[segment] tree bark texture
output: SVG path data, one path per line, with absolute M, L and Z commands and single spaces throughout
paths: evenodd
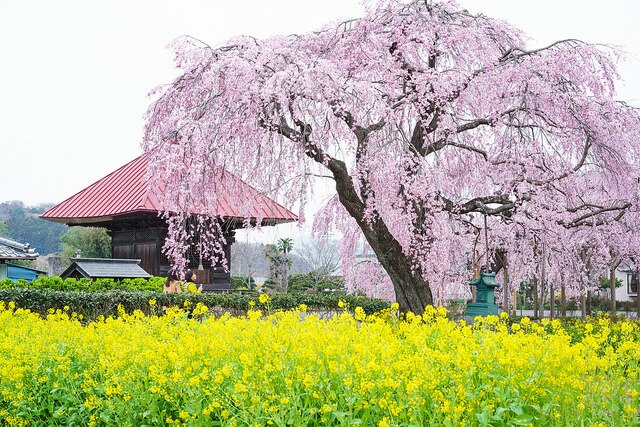
M 613 257 L 613 259 L 610 265 L 609 279 L 610 289 L 610 310 L 612 314 L 615 314 L 617 309 L 616 304 L 616 280 L 615 273 L 620 263 L 617 257 Z
M 347 172 L 346 167 L 342 161 L 332 160 L 329 164 L 329 168 L 333 173 L 336 184 L 336 190 L 340 201 L 352 217 L 356 220 L 368 243 L 376 255 L 378 260 L 389 276 L 393 285 L 400 311 L 404 313 L 410 311 L 417 314 L 423 313 L 426 306 L 433 304 L 433 297 L 428 282 L 424 280 L 421 274 L 413 268 L 412 261 L 403 251 L 401 246 L 381 219 L 365 220 L 364 215 L 365 205 L 356 192 L 352 179 Z
M 615 267 L 612 266 L 612 268 L 610 268 L 610 275 L 609 279 L 610 283 L 610 309 L 611 313 L 615 314 L 616 312 L 616 299 L 615 292 L 616 288 L 615 283 Z
M 546 243 L 543 239 L 542 249 L 541 264 L 540 295 L 540 308 L 539 310 L 540 318 L 544 318 L 545 306 L 545 295 L 546 273 Z
M 503 275 L 504 273 L 503 294 L 503 311 L 507 313 L 509 313 L 510 312 L 509 307 L 509 283 L 508 266 L 506 262 L 504 264 L 504 268 Z
M 538 294 L 538 286 L 537 279 L 535 276 L 532 280 L 532 284 L 533 288 L 532 290 L 533 294 L 533 312 L 534 318 L 538 318 L 539 314 L 538 309 L 539 309 L 538 304 L 539 295 Z
M 555 290 L 553 285 L 550 285 L 550 320 L 553 320 L 555 316 Z
M 545 300 L 546 296 L 545 291 L 545 281 L 541 279 L 540 288 L 540 305 L 539 312 L 540 318 L 544 318 L 545 314 Z

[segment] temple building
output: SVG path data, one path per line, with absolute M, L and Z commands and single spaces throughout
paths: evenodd
M 141 155 L 103 178 L 45 212 L 41 218 L 74 226 L 105 227 L 111 237 L 112 247 L 112 258 L 123 259 L 140 259 L 140 265 L 147 273 L 157 276 L 165 276 L 170 268 L 169 261 L 162 251 L 167 234 L 167 225 L 164 219 L 159 216 L 160 205 L 150 189 L 146 178 L 147 168 L 147 156 Z M 240 186 L 244 194 L 253 201 L 249 219 L 255 221 L 259 217 L 263 226 L 295 221 L 298 217 L 290 211 L 231 174 L 226 174 L 226 179 L 233 179 L 235 187 Z M 230 275 L 220 264 L 214 265 L 200 257 L 196 250 L 192 248 L 187 255 L 189 262 L 188 267 L 197 270 L 198 283 L 202 283 L 204 290 L 224 289 L 229 287 Z M 229 195 L 218 195 L 218 210 L 215 214 L 223 219 L 222 228 L 225 234 L 226 245 L 225 250 L 227 263 L 230 267 L 230 248 L 234 240 L 234 230 L 242 227 L 246 215 L 238 215 L 242 211 Z

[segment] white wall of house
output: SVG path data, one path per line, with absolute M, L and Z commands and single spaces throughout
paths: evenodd
M 632 272 L 626 266 L 622 266 L 616 270 L 616 279 L 622 280 L 622 286 L 616 289 L 616 301 L 632 301 L 632 297 L 637 296 L 637 292 L 631 292 L 631 288 L 630 286 L 632 278 Z

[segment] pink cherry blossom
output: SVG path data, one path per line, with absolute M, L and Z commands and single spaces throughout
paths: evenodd
M 402 310 L 420 311 L 435 300 L 432 293 L 463 288 L 489 247 L 490 264 L 495 265 L 495 251 L 507 254 L 511 284 L 541 276 L 544 264 L 545 280 L 565 281 L 572 291 L 583 293 L 613 251 L 637 254 L 638 195 L 640 118 L 636 109 L 615 100 L 616 51 L 575 40 L 564 40 L 542 48 L 528 47 L 521 32 L 502 21 L 466 12 L 454 2 L 390 1 L 369 2 L 364 17 L 305 34 L 258 39 L 242 36 L 214 48 L 187 37 L 175 42 L 176 64 L 185 72 L 149 108 L 143 147 L 150 159 L 150 170 L 171 227 L 165 250 L 174 261 L 183 256 L 190 237 L 201 234 L 206 255 L 215 260 L 221 257 L 219 218 L 193 222 L 194 231 L 184 228 L 192 214 L 213 214 L 226 170 L 286 204 L 307 205 L 314 174 L 329 175 L 336 183 L 336 197 L 314 218 L 317 232 L 343 231 L 346 249 L 353 250 L 365 240 L 386 272 Z M 366 289 L 370 268 L 347 275 L 353 289 Z M 228 188 L 247 210 L 238 214 L 248 216 L 252 201 Z M 486 215 L 489 241 L 483 240 Z

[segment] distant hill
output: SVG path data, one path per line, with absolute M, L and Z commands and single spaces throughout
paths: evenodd
M 7 237 L 22 243 L 29 243 L 41 256 L 60 251 L 60 237 L 69 229 L 66 225 L 44 220 L 38 217 L 54 204 L 42 204 L 35 206 L 26 206 L 22 201 L 9 201 L 0 204 L 0 221 L 4 222 L 6 227 L 0 226 L 0 236 Z

